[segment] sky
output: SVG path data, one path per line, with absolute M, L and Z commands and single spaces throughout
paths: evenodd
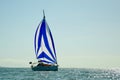
M 54 40 L 59 67 L 68 68 L 120 68 L 120 4 L 120 0 L 0 0 L 0 66 L 7 67 L 30 67 L 29 63 L 30 61 L 35 62 L 37 61 L 36 58 L 34 50 L 34 45 L 33 43 L 35 31 L 38 25 L 42 19 L 43 18 L 43 14 L 42 12 L 44 8 L 47 22 L 51 30 Z

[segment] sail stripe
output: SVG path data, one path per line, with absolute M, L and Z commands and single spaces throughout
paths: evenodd
M 38 54 L 37 49 L 38 51 L 38 40 L 40 40 L 38 36 L 39 36 L 40 32 L 40 30 L 41 26 L 39 26 L 43 23 L 41 21 L 37 28 L 35 35 L 34 43 L 35 45 L 35 53 Z
M 46 33 L 48 41 L 49 46 L 52 52 L 53 53 L 55 53 L 53 48 L 53 43 L 52 36 L 50 34 L 50 30 L 48 26 L 49 25 L 46 26 L 47 30 L 46 28 L 47 32 Z M 52 55 L 55 57 L 53 58 L 56 58 L 55 54 Z
M 42 45 L 41 43 L 42 48 L 41 46 L 37 55 L 38 56 L 43 52 L 47 53 L 45 54 L 49 56 L 49 58 L 50 58 L 54 61 L 55 61 L 45 46 L 45 43 L 43 39 L 43 35 L 41 41 Z
M 46 38 L 46 36 L 44 36 L 45 45 L 50 54 L 54 60 L 55 60 L 55 59 L 51 50 L 48 44 L 48 42 Z
M 44 60 L 40 60 L 43 62 L 49 64 L 54 64 L 52 63 Z
M 43 57 L 48 59 L 49 60 L 53 62 L 56 62 L 54 61 L 47 55 L 45 54 L 47 53 L 43 52 L 37 57 L 39 58 L 43 58 Z
M 48 43 L 47 35 L 46 34 L 46 30 L 43 35 L 45 36 L 43 36 L 44 38 L 45 43 L 46 47 L 54 59 L 56 58 L 54 57 L 52 52 Z
M 55 57 L 54 57 L 52 52 L 48 44 L 47 39 L 45 44 L 46 46 L 46 47 L 53 58 L 55 59 Z M 45 37 L 44 36 L 44 38 L 45 38 Z
M 36 52 L 36 46 L 37 48 L 36 40 L 38 29 L 40 24 L 39 24 L 36 30 L 35 35 L 34 42 L 35 50 L 35 54 Z
M 38 61 L 39 59 L 42 63 L 42 60 L 44 60 L 51 63 L 55 63 L 51 61 L 46 58 L 39 58 Z
M 43 19 L 39 32 L 40 30 L 38 38 L 38 45 L 37 54 L 41 46 L 41 41 L 42 33 L 44 32 L 45 22 Z
M 54 43 L 52 35 L 50 29 L 49 30 L 51 39 L 54 52 L 55 56 L 56 59 L 56 53 Z

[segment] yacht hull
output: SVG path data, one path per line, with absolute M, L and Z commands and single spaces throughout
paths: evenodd
M 58 65 L 46 66 L 38 65 L 40 66 L 33 66 L 35 67 L 31 66 L 31 67 L 33 71 L 58 71 Z

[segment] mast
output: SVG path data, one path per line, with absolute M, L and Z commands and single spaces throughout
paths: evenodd
M 45 18 L 45 13 L 43 9 L 43 18 Z

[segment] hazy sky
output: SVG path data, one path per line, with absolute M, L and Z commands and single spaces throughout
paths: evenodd
M 29 61 L 37 61 L 34 52 L 34 48 L 33 43 L 35 30 L 42 19 L 43 17 L 42 10 L 44 9 L 45 10 L 46 18 L 48 25 L 49 25 L 52 32 L 55 44 L 57 55 L 58 60 L 58 64 L 62 67 L 67 67 L 88 68 L 116 68 L 120 67 L 120 0 L 0 0 L 0 66 L 13 67 L 29 67 Z

